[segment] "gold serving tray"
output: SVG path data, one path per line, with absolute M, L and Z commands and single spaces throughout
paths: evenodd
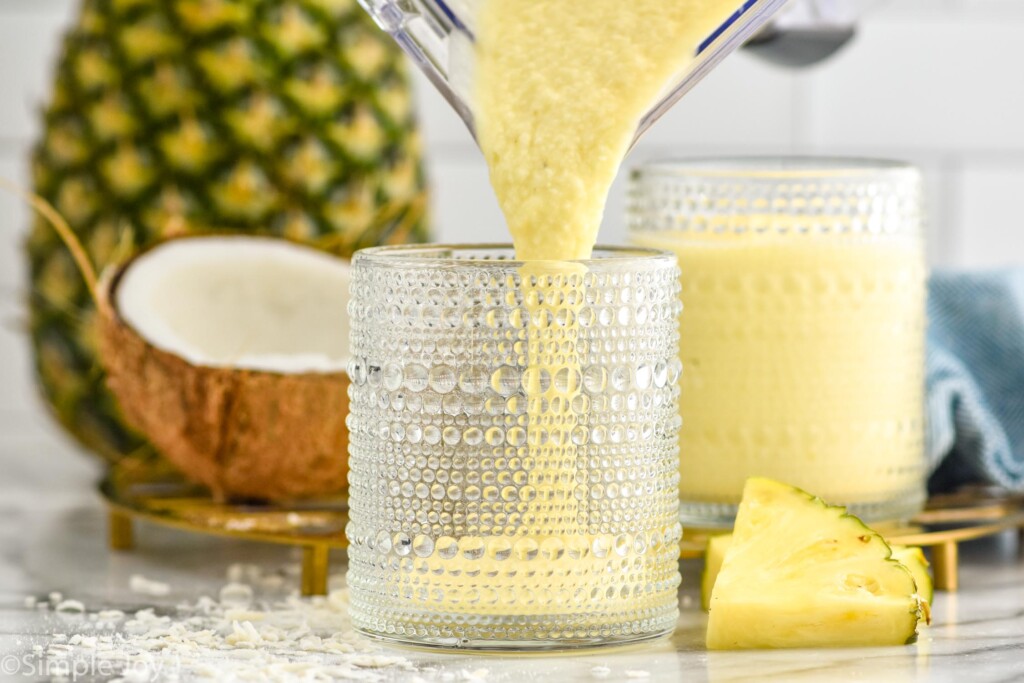
M 124 459 L 110 467 L 98 488 L 109 506 L 109 546 L 116 550 L 128 550 L 134 547 L 134 520 L 143 520 L 185 531 L 300 547 L 303 551 L 301 590 L 304 595 L 326 595 L 331 549 L 346 547 L 345 527 L 348 518 L 347 496 L 301 501 L 286 505 L 262 502 L 216 501 L 207 489 L 189 482 L 166 462 L 160 460 Z
M 331 549 L 346 547 L 347 496 L 298 501 L 290 504 L 215 500 L 206 489 L 188 482 L 167 463 L 159 460 L 125 459 L 112 466 L 98 488 L 109 506 L 109 546 L 116 550 L 130 550 L 134 545 L 134 520 L 142 520 L 191 532 L 301 547 L 303 551 L 301 590 L 304 595 L 326 594 Z M 872 526 L 893 543 L 930 548 L 936 590 L 956 591 L 959 584 L 958 559 L 959 543 L 1014 529 L 1024 529 L 1024 496 L 1012 495 L 998 489 L 971 487 L 954 494 L 933 497 L 925 510 L 907 523 L 881 523 Z M 702 558 L 708 537 L 723 530 L 685 529 L 680 551 L 683 558 Z

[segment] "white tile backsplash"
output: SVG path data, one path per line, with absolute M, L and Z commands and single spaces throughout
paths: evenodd
M 1018 0 L 944 0 L 952 3 L 955 8 L 962 12 L 979 16 L 1008 16 L 1014 18 L 1024 17 L 1024 4 Z
M 1024 265 L 1024 212 L 1021 208 L 1024 189 L 1024 165 L 998 163 L 981 161 L 967 163 L 961 170 L 960 186 L 963 193 L 957 222 L 961 228 L 956 237 L 953 265 L 966 268 L 980 268 Z
M 790 149 L 794 142 L 793 120 L 794 94 L 797 78 L 792 72 L 765 63 L 750 55 L 741 53 L 724 62 L 705 78 L 654 126 L 643 139 L 644 147 L 664 153 L 690 149 L 698 153 L 715 153 L 720 151 L 747 152 L 775 152 Z
M 959 8 L 960 0 L 859 0 L 858 4 L 864 13 L 862 16 L 873 18 L 881 17 L 886 18 L 905 17 L 910 16 L 917 17 L 935 15 L 948 15 L 951 11 Z
M 22 237 L 27 214 L 20 202 L 0 188 L 0 413 L 26 413 L 33 407 L 25 403 L 33 396 L 24 312 L 24 259 L 22 255 Z M 19 155 L 0 157 L 0 177 L 20 180 L 20 170 Z M 18 420 L 10 419 L 9 423 L 14 424 Z
M 2 309 L 11 289 L 24 281 L 24 260 L 22 256 L 22 237 L 25 233 L 29 215 L 24 203 L 4 189 L 0 187 L 0 311 Z M 27 185 L 24 175 L 24 159 L 26 155 L 23 145 L 14 146 L 5 154 L 0 155 L 0 177 L 23 186 Z
M 8 6 L 9 0 L 0 0 L 0 140 L 8 141 L 25 139 L 33 134 L 37 127 L 38 115 L 48 91 L 52 68 L 57 56 L 63 30 L 69 20 L 71 3 L 42 1 L 37 4 L 19 0 Z
M 0 311 L 0 413 L 28 415 L 34 411 L 36 392 L 32 371 L 27 332 L 24 328 L 24 320 L 22 316 L 13 314 L 9 307 L 5 306 Z M 9 423 L 13 424 L 17 421 L 10 418 Z
M 951 14 L 945 17 L 902 17 L 888 21 L 874 20 L 865 22 L 855 44 L 837 56 L 834 61 L 808 75 L 808 111 L 806 140 L 811 148 L 835 144 L 939 150 L 967 154 L 976 150 L 1024 150 L 1024 80 L 1019 71 L 1024 62 L 1024 22 L 978 19 Z
M 432 213 L 433 237 L 436 241 L 452 243 L 473 242 L 508 242 L 509 238 L 497 201 L 489 184 L 487 173 L 481 154 L 472 147 L 461 153 L 447 156 L 435 155 L 428 157 L 428 168 L 432 181 Z
M 418 103 L 420 123 L 431 149 L 444 153 L 462 152 L 467 148 L 475 148 L 475 143 L 466 125 L 422 73 L 417 69 L 412 69 L 414 85 Z

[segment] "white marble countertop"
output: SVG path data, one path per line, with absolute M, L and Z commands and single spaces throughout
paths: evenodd
M 1014 533 L 964 547 L 960 593 L 937 595 L 932 622 L 914 645 L 881 649 L 708 653 L 701 646 L 706 619 L 696 604 L 698 568 L 695 563 L 684 564 L 683 612 L 678 630 L 670 641 L 643 648 L 575 656 L 511 657 L 402 653 L 419 671 L 378 670 L 381 681 L 482 681 L 495 682 L 542 681 L 712 681 L 716 683 L 753 680 L 838 681 L 970 681 L 974 683 L 1024 680 L 1024 563 Z M 88 460 L 54 439 L 21 443 L 0 439 L 0 681 L 52 680 L 37 665 L 20 664 L 35 646 L 48 644 L 54 632 L 74 633 L 74 624 L 63 615 L 26 607 L 25 596 L 44 596 L 55 590 L 83 602 L 88 610 L 117 607 L 127 613 L 150 605 L 163 610 L 203 594 L 216 594 L 231 563 L 255 563 L 267 567 L 294 566 L 299 557 L 290 549 L 221 539 L 201 538 L 152 526 L 139 528 L 137 549 L 127 553 L 107 550 L 104 508 L 93 488 L 99 470 Z M 172 593 L 159 599 L 129 592 L 129 578 L 136 573 L 171 584 Z M 106 680 L 93 674 L 75 680 Z

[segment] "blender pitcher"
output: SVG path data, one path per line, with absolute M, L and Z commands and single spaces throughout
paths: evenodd
M 390 34 L 422 70 L 463 119 L 472 133 L 475 127 L 471 93 L 475 15 L 480 0 L 358 0 L 384 30 Z M 635 139 L 639 139 L 663 114 L 692 88 L 725 57 L 752 36 L 788 0 L 736 0 L 736 11 L 702 41 L 697 49 L 697 57 L 686 71 L 678 75 L 655 104 L 640 121 Z

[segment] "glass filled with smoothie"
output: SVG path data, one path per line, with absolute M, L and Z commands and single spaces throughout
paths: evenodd
M 678 616 L 678 407 L 678 272 L 673 256 L 655 250 L 596 248 L 591 259 L 577 262 L 520 262 L 506 246 L 381 247 L 358 252 L 353 262 L 351 316 L 349 588 L 352 624 L 364 634 L 412 644 L 487 649 L 556 649 L 647 641 L 671 633 Z
M 680 464 L 681 517 L 685 526 L 730 525 L 747 476 L 766 476 L 801 486 L 870 520 L 909 518 L 924 503 L 923 399 L 926 269 L 922 245 L 921 178 L 915 168 L 895 162 L 807 159 L 745 159 L 734 160 L 652 163 L 634 172 L 631 189 L 630 232 L 633 243 L 674 251 L 681 267 L 681 409 Z

